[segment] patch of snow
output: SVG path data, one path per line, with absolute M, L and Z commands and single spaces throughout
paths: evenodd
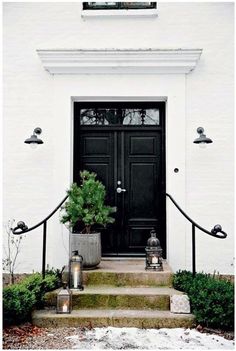
M 66 337 L 66 339 L 70 339 L 74 344 L 72 349 L 83 350 L 122 350 L 134 349 L 147 350 L 200 350 L 230 350 L 234 349 L 234 340 L 227 340 L 220 336 L 201 333 L 193 329 L 186 329 L 182 328 L 168 329 L 164 328 L 160 329 L 148 329 L 107 327 L 105 328 L 96 328 L 84 331 L 77 335 Z

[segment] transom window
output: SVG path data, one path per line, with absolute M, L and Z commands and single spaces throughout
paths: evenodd
M 155 108 L 141 109 L 130 109 L 120 108 L 116 109 L 112 108 L 91 108 L 87 109 L 80 109 L 80 121 L 81 125 L 115 125 L 113 124 L 120 125 L 159 125 L 160 123 L 159 109 Z
M 103 9 L 101 10 L 118 9 L 116 10 L 123 9 L 155 9 L 156 7 L 156 2 L 83 2 L 83 9 L 86 10 L 96 10 Z

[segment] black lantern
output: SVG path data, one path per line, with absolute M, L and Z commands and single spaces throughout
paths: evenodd
M 204 134 L 204 128 L 200 127 L 197 128 L 197 132 L 199 135 L 199 137 L 194 140 L 193 143 L 200 144 L 198 145 L 202 148 L 205 148 L 207 144 L 214 142 Z
M 161 248 L 159 239 L 156 237 L 156 233 L 155 230 L 151 230 L 150 235 L 151 233 L 151 237 L 148 239 L 146 249 L 145 247 L 146 255 L 146 265 L 145 269 L 151 269 L 159 271 L 163 271 L 162 258 L 162 248 Z
M 57 295 L 57 313 L 63 314 L 67 314 L 71 313 L 72 307 L 72 294 L 68 287 L 67 289 L 66 283 L 65 285 L 64 283 L 63 286 L 59 291 Z
M 73 255 L 70 260 L 69 268 L 70 272 L 70 288 L 82 290 L 84 290 L 83 283 L 82 268 L 83 270 L 83 258 L 80 254 L 79 256 L 78 250 L 74 250 L 76 251 L 73 251 Z

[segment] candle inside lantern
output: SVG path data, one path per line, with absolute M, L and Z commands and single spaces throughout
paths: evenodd
M 68 311 L 68 307 L 66 303 L 64 303 L 62 309 L 63 313 L 69 312 Z
M 74 284 L 74 288 L 77 288 L 78 284 L 78 272 L 77 268 L 75 268 L 74 273 L 74 278 L 73 282 Z
M 158 261 L 157 257 L 153 256 L 152 258 L 152 262 L 153 264 L 157 264 L 158 262 Z

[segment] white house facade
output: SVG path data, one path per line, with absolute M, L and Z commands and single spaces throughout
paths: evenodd
M 192 225 L 181 214 L 165 194 L 170 194 L 184 211 L 201 226 L 210 231 L 218 223 L 228 235 L 225 239 L 218 239 L 196 229 L 196 270 L 212 273 L 234 274 L 234 95 L 233 84 L 234 4 L 222 2 L 208 3 L 201 2 L 157 3 L 157 7 L 149 9 L 83 9 L 83 2 L 20 3 L 3 4 L 3 172 L 3 220 L 22 220 L 30 227 L 40 222 L 60 203 L 71 183 L 78 180 L 80 169 L 95 170 L 107 186 L 109 203 L 118 207 L 117 228 L 113 233 L 105 232 L 102 241 L 104 257 L 142 257 L 150 229 L 155 228 L 166 258 L 173 271 L 192 268 Z M 59 210 L 47 223 L 47 248 L 46 263 L 51 267 L 60 268 L 67 263 L 70 252 L 70 235 L 66 227 L 59 222 L 60 216 Z M 24 235 L 18 261 L 18 273 L 24 273 L 41 270 L 43 230 L 42 226 Z M 24 142 L 37 126 L 41 128 L 43 144 L 34 149 Z M 193 142 L 198 136 L 197 127 L 203 127 L 205 135 L 213 141 L 203 149 Z M 110 122 L 106 113 L 113 113 L 112 117 L 127 113 L 121 122 Z M 127 191 L 120 194 L 116 191 L 119 186 Z

